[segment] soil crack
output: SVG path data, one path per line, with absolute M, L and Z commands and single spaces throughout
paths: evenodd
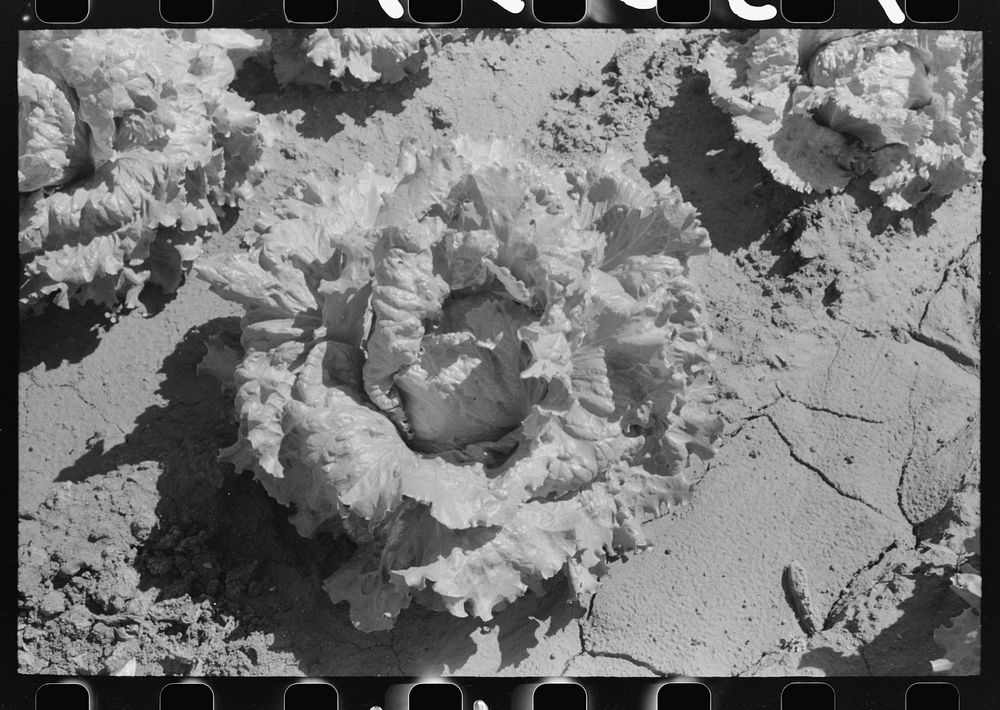
M 955 264 L 960 263 L 981 240 L 981 233 L 975 240 L 966 245 L 958 255 L 950 259 L 943 270 L 941 279 L 933 294 L 928 299 L 926 303 L 918 325 L 918 329 L 923 326 L 923 322 L 927 317 L 931 304 L 944 287 L 950 277 Z
M 876 565 L 880 564 L 887 554 L 899 546 L 899 541 L 895 540 L 879 552 L 878 556 L 870 561 L 863 567 L 857 569 L 841 589 L 836 600 L 830 606 L 822 625 L 822 631 L 826 631 L 832 629 L 837 623 L 836 617 L 840 615 L 842 611 L 840 607 L 841 603 L 845 601 L 851 587 L 855 582 L 859 576 L 873 569 Z
M 869 418 L 859 415 L 807 403 L 794 397 L 781 389 L 780 384 L 775 384 L 782 396 L 797 404 L 801 405 L 810 411 L 830 414 L 838 417 L 871 424 L 885 424 L 887 420 Z
M 965 246 L 959 254 L 951 258 L 943 270 L 941 280 L 927 301 L 917 326 L 909 331 L 910 338 L 943 354 L 959 366 L 978 368 L 979 364 L 974 357 L 962 352 L 954 346 L 927 334 L 922 331 L 932 304 L 952 275 L 956 265 L 965 259 L 973 248 L 980 244 L 981 238 L 981 233 L 976 239 Z
M 721 436 L 726 439 L 733 439 L 744 429 L 747 424 L 756 420 L 767 416 L 767 410 L 779 402 L 787 396 L 779 388 L 779 396 L 773 400 L 744 416 L 734 420 L 738 423 L 731 429 L 727 427 Z
M 839 357 L 843 344 L 846 338 L 846 329 L 838 340 L 835 352 L 826 370 L 824 383 L 822 391 L 826 394 L 831 380 L 832 370 Z
M 569 669 L 574 661 L 578 658 L 589 655 L 586 651 L 582 651 L 576 654 L 575 654 L 568 659 L 565 664 L 560 674 L 562 676 L 567 676 Z
M 915 341 L 940 352 L 957 364 L 964 367 L 977 367 L 978 363 L 975 359 L 967 355 L 948 343 L 942 341 L 927 335 L 915 329 L 909 332 L 910 337 Z
M 914 393 L 916 389 L 919 376 L 919 367 L 909 391 L 907 406 L 909 415 L 911 422 L 911 439 L 909 448 L 902 464 L 898 483 L 897 484 L 897 504 L 901 513 L 905 519 L 912 523 L 912 522 L 906 514 L 906 510 L 903 498 L 903 491 L 907 473 L 910 464 L 916 447 L 917 431 L 917 419 L 914 411 L 913 402 Z M 913 525 L 913 534 L 916 539 L 916 525 Z
M 888 517 L 883 512 L 860 496 L 850 494 L 842 489 L 819 468 L 800 457 L 795 451 L 791 441 L 788 439 L 775 420 L 769 413 L 764 415 L 772 425 L 778 435 L 786 445 L 792 458 L 798 463 L 816 474 L 829 486 L 839 494 L 844 497 L 862 504 L 877 514 L 882 517 Z
M 577 621 L 580 648 L 580 652 L 572 655 L 566 662 L 562 670 L 561 675 L 566 676 L 570 667 L 575 659 L 585 655 L 593 655 L 587 651 L 584 633 L 584 625 L 592 616 L 597 593 L 596 592 L 591 595 L 588 605 L 588 609 L 585 616 Z
M 597 593 L 593 593 L 590 599 L 586 616 L 578 622 L 581 649 L 581 653 L 574 655 L 568 660 L 563 669 L 562 675 L 566 675 L 567 671 L 571 665 L 573 660 L 584 654 L 594 658 L 611 658 L 626 661 L 637 667 L 647 670 L 658 676 L 667 675 L 664 671 L 647 662 L 635 658 L 625 653 L 611 652 L 595 652 L 588 649 L 584 631 L 584 625 L 592 616 Z
M 767 649 L 761 652 L 759 657 L 755 660 L 749 663 L 732 673 L 732 677 L 744 677 L 751 675 L 751 671 L 760 666 L 767 657 L 781 650 L 780 647 L 775 649 Z
M 93 410 L 105 425 L 105 429 L 113 429 L 123 436 L 126 435 L 126 431 L 116 423 L 108 420 L 105 416 L 101 408 L 96 405 L 92 402 L 77 389 L 77 383 L 60 383 L 53 386 L 61 389 L 67 389 L 75 394 L 78 399 Z
M 661 669 L 649 663 L 635 658 L 625 653 L 605 652 L 594 653 L 592 652 L 586 652 L 591 656 L 597 658 L 611 658 L 625 661 L 639 668 L 642 668 L 651 672 L 657 676 L 666 676 L 671 674 L 665 672 Z

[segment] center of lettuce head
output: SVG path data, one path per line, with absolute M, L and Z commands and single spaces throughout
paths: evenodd
M 440 319 L 426 324 L 417 361 L 397 373 L 394 378 L 413 437 L 411 447 L 428 452 L 459 449 L 469 444 L 496 441 L 518 427 L 530 411 L 531 397 L 528 384 L 520 375 L 526 363 L 517 330 L 537 319 L 527 307 L 499 296 L 474 295 L 450 299 L 443 308 Z

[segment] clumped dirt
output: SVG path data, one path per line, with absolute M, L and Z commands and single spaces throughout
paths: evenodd
M 252 479 L 216 462 L 216 452 L 237 436 L 227 395 L 195 369 L 210 336 L 237 337 L 239 311 L 190 278 L 172 298 L 146 294 L 146 312 L 112 320 L 98 309 L 53 310 L 22 323 L 20 342 L 18 660 L 22 673 L 115 674 L 135 660 L 137 674 L 337 675 L 510 674 L 535 675 L 930 674 L 934 630 L 964 606 L 948 587 L 954 559 L 920 544 L 978 516 L 979 434 L 980 191 L 975 186 L 901 216 L 885 212 L 861 184 L 838 196 L 803 196 L 773 182 L 752 148 L 735 140 L 729 118 L 710 104 L 706 78 L 692 69 L 707 33 L 564 31 L 483 34 L 444 46 L 419 74 L 399 85 L 360 91 L 279 90 L 263 67 L 248 61 L 235 86 L 272 120 L 277 137 L 265 156 L 270 170 L 254 199 L 208 247 L 209 252 L 237 252 L 243 234 L 301 174 L 356 170 L 366 161 L 388 170 L 404 137 L 429 142 L 464 133 L 521 135 L 537 144 L 539 159 L 567 167 L 608 148 L 629 151 L 651 185 L 667 176 L 700 211 L 715 249 L 691 265 L 715 324 L 716 370 L 727 429 L 717 458 L 698 471 L 694 504 L 647 525 L 651 549 L 618 561 L 594 598 L 571 604 L 563 584 L 506 608 L 490 625 L 411 608 L 391 633 L 362 634 L 322 592 L 321 583 L 350 552 L 350 543 L 328 537 L 300 539 L 287 515 Z M 806 570 L 820 629 L 807 634 L 781 581 L 792 562 Z

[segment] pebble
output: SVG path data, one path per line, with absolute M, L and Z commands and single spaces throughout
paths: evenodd
M 48 617 L 52 617 L 65 612 L 66 604 L 65 596 L 60 592 L 56 590 L 49 590 L 42 598 L 37 609 L 41 615 Z

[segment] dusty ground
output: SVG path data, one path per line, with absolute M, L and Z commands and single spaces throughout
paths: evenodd
M 23 323 L 20 348 L 19 663 L 23 672 L 82 674 L 116 671 L 134 657 L 140 674 L 420 675 L 425 673 L 546 675 L 925 674 L 938 652 L 932 631 L 963 608 L 949 588 L 946 559 L 917 545 L 966 512 L 951 498 L 960 489 L 975 506 L 979 476 L 979 190 L 969 188 L 930 208 L 892 220 L 859 189 L 843 196 L 806 198 L 775 184 L 757 161 L 755 149 L 735 141 L 729 119 L 709 103 L 705 78 L 691 71 L 702 37 L 665 32 L 531 31 L 446 45 L 412 81 L 362 93 L 279 91 L 266 71 L 250 62 L 236 82 L 263 114 L 302 111 L 299 121 L 285 120 L 267 159 L 272 168 L 257 197 L 207 249 L 234 252 L 257 215 L 303 171 L 354 171 L 365 161 L 388 170 L 404 136 L 429 141 L 460 133 L 520 135 L 539 142 L 541 158 L 566 166 L 612 143 L 632 151 L 651 184 L 667 176 L 700 211 L 715 248 L 692 265 L 715 321 L 718 376 L 727 431 L 717 458 L 700 472 L 694 504 L 648 525 L 652 548 L 617 562 L 589 605 L 570 605 L 561 587 L 511 606 L 489 625 L 410 609 L 391 633 L 361 634 L 325 596 L 319 583 L 342 560 L 343 544 L 328 538 L 301 540 L 280 508 L 251 480 L 215 463 L 216 450 L 236 438 L 228 404 L 215 382 L 194 372 L 209 334 L 236 329 L 238 310 L 190 279 L 173 298 L 147 295 L 148 318 L 133 314 L 110 324 L 99 310 L 52 311 Z M 782 584 L 783 569 L 795 561 L 808 572 L 819 631 L 810 637 L 800 625 Z

